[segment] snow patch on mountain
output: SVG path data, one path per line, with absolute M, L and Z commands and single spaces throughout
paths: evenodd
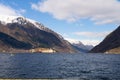
M 0 15 L 0 19 L 1 23 L 5 25 L 9 23 L 14 23 L 23 24 L 32 23 L 33 25 L 41 30 L 47 30 L 45 26 L 44 28 L 44 25 L 40 23 L 37 22 L 37 21 L 30 19 L 20 16 L 10 16 L 4 15 Z
M 75 43 L 72 43 L 73 45 L 85 50 L 90 50 L 95 46 L 91 45 L 85 45 L 81 42 L 79 41 Z
M 18 17 L 20 16 L 12 16 L 0 15 L 0 21 L 5 24 L 9 23 L 13 23 L 11 22 Z
M 88 51 L 92 49 L 94 46 L 92 45 L 86 45 L 81 42 L 81 41 L 70 39 L 65 39 L 68 41 L 73 45 L 79 48 L 84 50 L 88 50 Z
M 17 23 L 22 25 L 26 25 L 28 23 L 32 23 L 30 24 L 35 25 L 33 26 L 41 30 L 52 33 L 55 33 L 55 32 L 50 29 L 46 27 L 42 24 L 34 20 L 27 18 L 26 18 L 22 16 L 10 16 L 4 15 L 0 15 L 0 23 L 3 23 L 1 24 L 6 25 L 10 23 Z M 62 39 L 64 38 L 60 35 L 56 33 L 57 34 L 56 36 L 58 36 Z

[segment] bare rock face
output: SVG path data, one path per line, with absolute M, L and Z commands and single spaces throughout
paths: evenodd
M 53 31 L 49 29 L 42 24 L 32 20 L 24 18 L 24 17 L 4 17 L 7 19 L 2 20 L 3 16 L 2 19 L 0 16 L 0 52 L 8 52 L 17 51 L 15 52 L 20 51 L 21 53 L 21 51 L 25 52 L 31 50 L 31 49 L 40 48 L 50 48 L 56 51 L 57 52 L 73 53 L 77 51 L 72 47 L 72 45 L 70 43 L 63 39 L 60 35 Z
M 103 52 L 110 53 L 120 53 L 120 47 L 119 49 L 120 45 L 120 25 L 118 28 L 108 35 L 107 36 L 101 43 L 93 48 L 90 52 L 93 53 L 105 53 Z

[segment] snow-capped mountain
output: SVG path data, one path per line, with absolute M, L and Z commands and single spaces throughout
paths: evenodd
M 5 25 L 9 23 L 14 23 L 23 24 L 32 23 L 33 25 L 41 30 L 44 30 L 49 31 L 51 29 L 49 29 L 42 24 L 37 22 L 37 21 L 30 19 L 20 16 L 12 16 L 0 15 L 0 19 L 1 23 Z
M 85 45 L 81 42 L 79 40 L 79 43 L 71 43 L 74 45 L 80 48 L 87 50 L 90 50 L 94 47 L 91 45 Z
M 71 44 L 81 52 L 87 52 L 91 50 L 94 46 L 92 45 L 85 45 L 81 42 L 80 41 L 76 41 L 74 42 L 70 42 Z
M 42 30 L 49 32 L 51 32 L 56 33 L 54 31 L 44 26 L 43 24 L 31 19 L 23 17 L 24 16 L 12 16 L 0 15 L 0 22 L 5 25 L 11 23 L 17 23 L 23 25 L 24 25 L 28 23 L 32 23 L 32 25 L 35 25 L 33 26 L 39 29 Z M 63 39 L 63 37 L 62 36 L 58 34 L 59 37 Z
M 16 19 L 17 17 L 21 17 L 19 16 L 12 16 L 0 15 L 0 21 L 5 24 L 10 23 L 12 23 L 12 20 Z
M 0 48 L 1 46 L 0 51 L 5 50 L 3 51 L 8 51 L 9 53 L 9 51 L 14 49 L 15 51 L 16 49 L 23 50 L 27 50 L 37 48 L 51 48 L 55 50 L 57 52 L 76 52 L 76 50 L 74 49 L 70 43 L 63 39 L 63 37 L 50 29 L 44 26 L 43 24 L 39 23 L 36 21 L 20 16 L 0 16 Z

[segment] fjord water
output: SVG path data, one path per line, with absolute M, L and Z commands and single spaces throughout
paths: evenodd
M 99 80 L 119 80 L 120 78 L 120 55 L 118 54 L 86 54 L 88 53 L 80 54 L 65 54 L 61 53 L 57 54 L 48 54 L 36 53 L 32 54 L 24 53 L 20 54 L 20 53 L 12 55 L 10 54 L 5 53 L 1 53 L 0 56 L 0 78 L 67 78 L 82 79 Z

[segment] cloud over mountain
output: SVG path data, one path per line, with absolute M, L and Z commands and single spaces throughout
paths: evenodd
M 44 0 L 44 1 L 36 3 L 32 3 L 32 9 L 34 9 L 44 13 L 48 13 L 52 15 L 53 15 L 53 17 L 60 20 L 75 21 L 81 19 L 88 19 L 92 21 L 96 24 L 101 24 L 114 23 L 118 24 L 120 21 L 120 15 L 119 17 L 120 11 L 120 2 L 117 0 L 63 0 L 65 1 L 61 0 Z
M 7 5 L 1 4 L 0 2 L 0 15 L 6 15 L 13 16 L 17 16 L 22 14 L 26 12 L 25 11 L 24 9 L 16 10 L 13 8 Z

